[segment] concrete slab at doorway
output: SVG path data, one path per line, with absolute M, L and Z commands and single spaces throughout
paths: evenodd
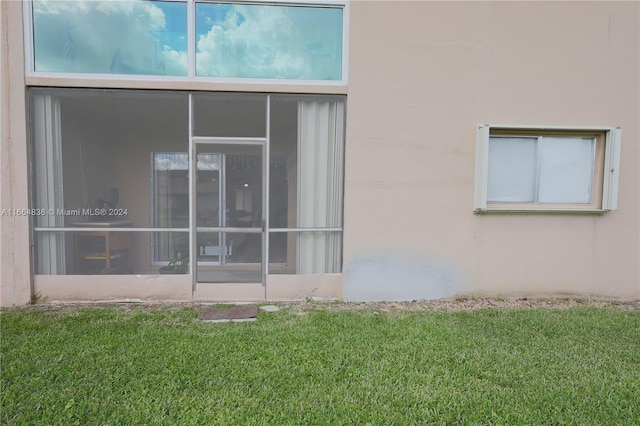
M 240 305 L 242 306 L 224 307 L 215 308 L 215 307 L 201 309 L 198 319 L 205 322 L 238 322 L 253 321 L 257 320 L 258 310 L 257 306 L 251 305 Z

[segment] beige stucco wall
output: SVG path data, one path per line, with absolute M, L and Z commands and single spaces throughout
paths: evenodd
M 29 255 L 29 219 L 26 215 L 17 216 L 11 209 L 24 209 L 28 207 L 27 176 L 27 156 L 25 107 L 23 43 L 21 12 L 22 2 L 2 1 L 0 5 L 0 183 L 0 210 L 7 210 L 0 217 L 0 307 L 28 304 L 31 296 L 31 281 Z
M 344 290 L 346 299 L 414 299 L 461 294 L 591 294 L 630 298 L 640 298 L 639 173 L 639 2 L 364 2 L 356 1 L 351 4 L 351 17 L 345 197 Z M 525 125 L 620 126 L 623 130 L 618 211 L 599 216 L 553 215 L 473 215 L 475 128 L 478 123 Z
M 639 2 L 483 2 L 353 1 L 350 7 L 349 86 L 268 85 L 124 80 L 66 79 L 24 77 L 21 3 L 0 1 L 1 70 L 1 208 L 27 208 L 25 81 L 29 85 L 56 86 L 347 94 L 347 120 L 344 223 L 344 275 L 319 277 L 269 276 L 266 298 L 306 297 L 311 294 L 357 300 L 395 299 L 404 300 L 463 295 L 581 294 L 640 299 L 640 129 Z M 475 129 L 478 123 L 525 125 L 620 126 L 623 132 L 618 211 L 598 216 L 552 214 L 474 215 L 473 208 Z M 96 287 L 85 286 L 85 277 L 35 277 L 34 290 L 55 299 L 145 298 L 233 300 L 265 298 L 262 286 L 204 287 L 191 296 L 188 277 L 142 277 L 93 277 Z M 0 224 L 0 305 L 26 304 L 31 294 L 28 218 L 2 216 Z

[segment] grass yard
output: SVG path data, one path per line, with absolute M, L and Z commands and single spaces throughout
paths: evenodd
M 213 424 L 333 425 L 494 424 L 552 424 L 609 425 L 640 424 L 640 311 L 590 307 L 563 309 L 487 309 L 457 312 L 395 310 L 388 312 L 314 309 L 306 310 L 285 309 L 272 313 L 260 312 L 257 322 L 215 324 L 198 322 L 195 308 L 169 307 L 160 308 L 47 308 L 1 311 L 1 424 L 111 425 L 128 424 L 204 425 Z

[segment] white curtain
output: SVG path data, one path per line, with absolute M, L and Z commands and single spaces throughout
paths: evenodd
M 35 164 L 35 208 L 46 210 L 47 214 L 34 216 L 35 227 L 64 227 L 64 216 L 57 211 L 63 207 L 62 176 L 62 162 L 60 108 L 59 98 L 49 95 L 36 94 L 33 99 L 33 112 Z M 53 232 L 41 231 L 36 233 L 37 274 L 65 274 L 64 234 L 60 232 Z
M 305 228 L 320 227 L 318 228 L 341 227 L 342 204 L 344 139 L 344 104 L 339 101 L 323 101 L 300 101 L 298 109 L 298 227 Z M 341 257 L 341 232 L 300 232 L 298 240 L 297 273 L 303 274 L 339 273 Z

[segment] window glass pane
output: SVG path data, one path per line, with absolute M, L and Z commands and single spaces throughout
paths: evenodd
M 75 0 L 71 1 L 33 0 L 33 13 L 35 70 L 42 72 L 55 72 L 187 76 L 187 2 L 139 1 L 134 0 L 104 1 Z
M 193 94 L 194 110 L 194 136 L 221 137 L 266 137 L 266 117 L 267 95 L 248 95 L 208 93 L 206 94 Z
M 537 138 L 491 137 L 489 145 L 487 201 L 492 202 L 535 202 L 536 156 L 536 150 Z
M 594 169 L 595 139 L 591 138 L 543 137 L 539 147 L 540 175 L 538 201 L 542 203 L 589 203 L 591 199 L 592 185 Z
M 271 110 L 270 207 L 270 228 L 316 227 L 342 227 L 344 135 L 344 102 L 339 97 L 274 97 Z
M 189 228 L 189 193 L 188 156 L 187 152 L 181 153 L 162 152 L 153 154 L 154 172 L 153 176 L 154 200 L 153 215 L 155 228 Z M 198 226 L 219 226 L 218 215 L 220 155 L 212 154 L 199 154 L 197 163 L 198 171 L 197 191 L 206 191 L 206 196 L 199 197 L 204 211 L 202 215 L 198 214 Z M 187 253 L 188 239 L 188 234 L 155 233 L 160 236 L 154 243 L 154 261 L 166 261 L 180 252 Z
M 62 227 L 103 228 L 110 233 L 113 228 L 157 227 L 188 229 L 188 97 L 183 93 L 52 89 L 35 89 L 31 92 L 33 172 L 33 207 L 48 214 L 35 217 L 35 227 Z M 74 236 L 83 231 L 67 233 L 37 231 L 36 236 L 38 251 L 38 273 L 83 273 L 87 273 L 100 265 L 99 259 L 83 259 Z M 131 265 L 133 271 L 152 272 L 150 261 L 166 262 L 179 252 L 188 253 L 188 234 L 184 232 L 160 232 L 148 234 L 143 243 L 138 233 L 131 232 L 133 244 L 139 244 L 138 249 L 132 247 L 138 265 Z M 167 150 L 160 154 L 154 150 Z
M 342 250 L 342 232 L 337 231 L 325 232 L 302 232 L 291 231 L 287 232 L 271 232 L 269 239 L 269 274 L 318 274 L 337 273 L 341 272 Z
M 63 89 L 35 89 L 31 91 L 33 172 L 33 207 L 53 213 L 37 219 L 37 227 L 58 227 L 85 226 L 99 222 L 127 222 L 127 226 L 140 227 L 187 227 L 186 210 L 188 206 L 187 159 L 171 153 L 186 153 L 188 149 L 188 98 L 186 94 L 163 92 L 76 90 Z M 165 214 L 170 202 L 174 207 L 172 219 L 158 217 L 158 202 L 164 203 Z M 153 157 L 157 151 L 167 152 L 165 156 Z M 162 197 L 156 201 L 155 195 Z M 158 192 L 153 190 L 154 183 Z
M 298 192 L 297 175 L 297 166 L 298 138 L 297 134 L 298 122 L 298 99 L 278 96 L 271 99 L 270 153 L 270 166 L 269 219 L 271 228 L 297 228 L 297 196 Z
M 197 269 L 197 281 L 202 283 L 215 282 L 228 283 L 243 282 L 252 283 L 261 282 L 262 276 L 262 234 L 258 233 L 223 232 L 214 233 L 208 232 L 203 232 L 198 235 L 199 245 Z M 220 262 L 224 262 L 225 266 L 220 268 Z
M 154 221 L 153 226 L 157 227 L 174 228 L 188 228 L 189 224 L 189 189 L 188 164 L 188 157 L 186 153 L 153 153 L 154 170 L 153 181 L 154 191 Z
M 321 80 L 340 80 L 342 76 L 342 8 L 202 3 L 196 3 L 196 72 L 197 76 L 219 77 Z
M 187 260 L 189 256 L 188 232 L 172 232 L 168 231 L 146 232 L 115 231 L 105 226 L 103 230 L 91 231 L 35 231 L 35 273 L 41 275 L 80 275 L 127 274 L 185 273 Z M 185 259 L 173 268 L 162 268 L 169 265 L 170 261 L 176 262 L 180 258 Z M 161 253 L 159 261 L 153 261 L 152 254 L 154 250 Z M 163 244 L 156 248 L 159 241 Z

